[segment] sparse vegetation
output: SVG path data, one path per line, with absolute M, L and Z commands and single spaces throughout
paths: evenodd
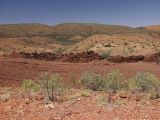
M 134 52 L 134 48 L 132 47 L 128 47 L 128 49 L 129 53 L 130 53 Z
M 114 71 L 112 71 L 106 75 L 102 75 L 89 72 L 86 72 L 82 74 L 80 81 L 87 89 L 83 89 L 73 97 L 75 98 L 83 96 L 84 97 L 88 97 L 91 95 L 91 91 L 89 89 L 96 91 L 100 91 L 102 90 L 107 92 L 108 97 L 106 98 L 109 104 L 110 102 L 111 104 L 113 94 L 119 91 L 122 91 L 126 93 L 126 89 L 127 91 L 129 86 L 129 90 L 133 91 L 142 92 L 148 94 L 149 98 L 154 99 L 156 99 L 160 97 L 160 82 L 155 76 L 150 73 L 139 73 L 133 78 L 128 81 L 125 81 L 125 80 L 122 73 L 116 70 Z M 39 82 L 37 83 L 31 80 L 24 80 L 22 84 L 22 88 L 28 93 L 29 93 L 42 89 L 44 95 L 48 101 L 52 101 L 52 102 L 57 99 L 62 100 L 64 88 L 60 82 L 61 78 L 59 74 L 56 74 L 42 73 L 39 78 Z M 10 94 L 7 93 L 2 96 L 1 95 L 1 100 L 7 99 Z
M 112 53 L 112 49 L 110 49 L 106 51 L 101 53 L 101 57 L 104 59 L 108 59 L 106 58 L 110 57 L 111 53 Z
M 116 91 L 121 90 L 125 88 L 126 88 L 127 85 L 126 84 L 122 73 L 116 70 L 114 71 L 112 71 L 105 76 L 104 79 L 105 77 L 106 90 L 107 90 L 113 93 L 118 92 Z
M 83 73 L 80 79 L 80 82 L 88 89 L 95 90 L 93 91 L 101 90 L 105 87 L 105 83 L 103 77 L 99 74 L 95 74 L 90 72 L 87 72 Z
M 130 120 L 135 119 L 150 119 L 156 120 L 160 118 L 160 78 L 157 78 L 153 73 L 160 76 L 159 70 L 160 66 L 160 26 L 151 26 L 139 28 L 115 25 L 109 25 L 90 23 L 68 23 L 56 25 L 49 25 L 37 24 L 6 24 L 0 25 L 0 119 L 3 120 L 37 119 L 56 120 L 82 119 L 87 120 L 96 119 L 111 119 L 115 120 L 122 119 L 126 119 Z M 40 21 L 41 15 L 37 14 L 37 20 Z M 143 71 L 150 71 L 150 73 L 138 73 Z M 46 73 L 39 74 L 39 72 L 47 71 L 50 73 Z M 66 8 L 63 2 L 58 4 Z M 61 73 L 64 78 L 62 81 L 61 75 L 55 72 Z M 84 1 L 84 5 L 86 6 L 89 4 Z M 125 73 L 123 74 L 117 70 L 121 70 Z M 13 10 L 14 5 L 9 6 Z M 66 16 L 73 11 L 69 10 L 67 15 Z M 143 6 L 147 5 L 144 1 Z M 20 2 L 19 7 L 23 6 Z M 114 3 L 108 2 L 109 5 Z M 123 6 L 126 5 L 124 1 Z M 74 9 L 76 6 L 72 5 Z M 86 71 L 93 71 L 91 72 L 84 72 Z M 37 13 L 38 9 L 34 12 Z M 29 5 L 27 2 L 24 3 Z M 80 76 L 83 71 L 84 73 Z M 34 76 L 35 78 L 31 80 Z
M 83 85 L 87 88 L 95 91 L 102 90 L 107 92 L 108 97 L 108 101 L 112 102 L 111 98 L 113 95 L 113 94 L 118 92 L 119 91 L 123 91 L 123 93 L 126 93 L 127 90 L 136 91 L 140 93 L 140 92 L 147 93 L 150 97 L 151 98 L 159 98 L 160 96 L 160 82 L 155 76 L 150 73 L 140 73 L 138 74 L 133 78 L 129 80 L 125 80 L 123 74 L 120 72 L 116 70 L 114 71 L 112 71 L 106 75 L 103 76 L 99 74 L 96 74 L 87 72 L 82 75 L 80 80 Z
M 153 74 L 149 73 L 138 73 L 134 78 L 130 79 L 129 83 L 129 87 L 132 91 L 136 91 L 148 93 L 152 96 L 149 97 L 154 98 L 158 98 L 160 95 L 160 82 Z
M 126 87 L 127 86 L 125 82 L 124 81 L 122 73 L 121 73 L 118 71 L 113 71 L 107 74 L 108 75 L 103 76 L 99 74 L 96 74 L 88 72 L 83 73 L 80 80 L 81 82 L 86 88 L 91 89 L 96 91 L 99 90 L 105 90 L 112 91 L 113 93 Z
M 41 88 L 42 89 L 45 96 L 47 100 L 51 101 L 53 102 L 54 100 L 59 98 L 63 96 L 64 88 L 60 81 L 61 79 L 60 75 L 58 74 L 54 74 L 44 73 L 40 75 L 39 80 L 39 84 Z
M 61 47 L 59 48 L 58 48 L 53 52 L 58 55 L 64 54 L 63 53 L 67 50 Z
M 55 42 L 56 40 L 56 42 L 61 44 L 62 45 L 68 46 L 66 45 L 72 45 L 78 42 L 78 41 L 74 39 L 73 41 L 72 38 L 73 36 L 74 38 L 74 34 L 69 35 L 71 34 L 65 35 L 66 34 L 63 34 L 56 36 Z
M 38 84 L 32 80 L 23 80 L 22 85 L 21 84 L 22 90 L 23 88 L 26 92 L 30 93 L 28 92 L 33 92 L 38 90 L 39 88 Z
M 159 83 L 156 77 L 153 75 L 149 73 L 138 73 L 134 78 L 130 79 L 129 85 L 130 89 L 134 91 L 147 92 L 151 90 L 153 88 L 157 86 L 158 87 L 157 85 L 159 85 Z
M 134 35 L 139 34 L 139 33 L 145 36 L 146 35 L 150 37 L 149 43 L 153 42 L 154 39 L 158 40 L 159 38 L 159 33 L 156 33 L 154 36 L 150 33 L 154 33 L 152 31 L 148 31 L 142 30 L 136 28 L 132 28 L 124 26 L 114 25 L 95 24 L 79 23 L 71 23 L 67 24 L 61 24 L 53 26 L 51 26 L 40 24 L 18 24 L 0 25 L 0 36 L 3 40 L 3 37 L 9 41 L 7 42 L 0 41 L 0 47 L 4 49 L 8 48 L 10 52 L 14 52 L 12 48 L 17 49 L 21 49 L 18 51 L 24 51 L 28 50 L 29 51 L 33 51 L 37 50 L 39 52 L 45 52 L 41 50 L 43 49 L 47 49 L 44 51 L 52 51 L 53 49 L 58 47 L 67 48 L 67 52 L 71 51 L 76 52 L 80 50 L 80 51 L 84 51 L 90 49 L 90 47 L 94 46 L 98 43 L 102 44 L 103 43 L 108 43 L 102 47 L 108 48 L 112 48 L 115 47 L 114 51 L 113 49 L 113 54 L 117 53 L 118 54 L 123 54 L 121 55 L 127 54 L 133 52 L 133 50 L 129 50 L 128 51 L 127 46 L 132 44 L 129 41 L 137 42 L 136 41 L 141 41 L 142 45 L 147 44 L 143 42 L 143 38 L 139 36 L 136 38 L 139 40 L 134 40 Z M 101 53 L 103 58 L 108 58 L 108 56 L 112 53 L 108 52 Z M 99 36 L 95 38 L 98 40 L 92 42 L 88 42 L 88 41 L 93 40 L 94 36 Z M 123 52 L 123 49 L 119 49 L 119 47 L 124 47 L 125 46 L 127 51 Z M 152 46 L 144 48 L 141 49 L 147 49 L 152 50 L 156 47 L 152 48 L 151 49 Z M 96 52 L 100 50 L 102 48 L 93 48 Z M 144 50 L 138 50 L 137 53 L 140 52 L 140 54 Z M 107 37 L 108 35 L 113 37 L 109 38 Z M 128 36 L 129 35 L 131 37 L 125 37 L 126 35 Z M 73 48 L 74 44 L 76 46 L 78 46 Z M 3 54 L 7 54 L 9 52 L 7 52 Z M 76 36 L 80 36 L 81 37 L 76 37 Z M 63 53 L 61 52 L 56 52 L 59 53 Z M 154 43 L 158 44 L 157 42 Z M 132 39 L 129 38 L 132 37 Z M 17 47 L 14 46 L 19 46 Z
M 23 80 L 21 87 L 25 92 L 27 98 L 32 97 L 31 93 L 32 94 L 34 92 L 38 91 L 39 89 L 39 85 L 35 82 L 32 80 Z

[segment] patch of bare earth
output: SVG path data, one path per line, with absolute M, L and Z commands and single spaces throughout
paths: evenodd
M 42 60 L 29 59 L 21 58 L 14 58 L 0 57 L 0 85 L 3 86 L 7 86 L 5 85 L 11 86 L 20 84 L 23 79 L 36 79 L 36 78 L 41 72 L 60 73 L 63 78 L 63 81 L 69 84 L 70 84 L 70 78 L 74 76 L 78 80 L 82 73 L 86 71 L 90 71 L 98 73 L 103 73 L 101 74 L 108 72 L 112 70 L 119 70 L 127 76 L 132 76 L 139 72 L 149 72 L 154 74 L 158 77 L 160 77 L 160 72 L 159 74 L 160 69 L 160 65 L 159 65 L 155 63 L 139 62 L 133 63 L 110 63 L 104 60 L 100 61 L 94 61 L 87 63 L 76 63 L 58 62 Z
M 75 99 L 70 99 L 63 102 L 55 102 L 45 106 L 44 102 L 43 97 L 38 96 L 33 99 L 27 99 L 20 93 L 13 89 L 11 97 L 8 101 L 4 102 L 5 101 L 0 101 L 0 120 L 146 120 L 144 119 L 152 120 L 160 120 L 160 100 L 150 100 L 144 101 L 132 99 L 124 98 L 120 98 L 119 104 L 108 104 L 104 106 L 99 104 L 98 100 L 101 93 L 94 92 L 88 97 L 79 97 Z M 73 76 L 78 80 L 83 72 L 88 71 L 92 71 L 98 73 L 105 73 L 110 71 L 114 69 L 119 70 L 127 76 L 132 76 L 139 72 L 150 72 L 157 75 L 160 79 L 160 65 L 153 63 L 138 62 L 134 63 L 110 63 L 104 60 L 100 61 L 94 61 L 87 63 L 69 63 L 59 62 L 40 60 L 20 58 L 14 58 L 0 57 L 0 86 L 10 86 L 13 88 L 18 87 L 23 79 L 35 79 L 42 72 L 46 71 L 52 73 L 60 73 L 63 78 L 64 83 L 69 86 L 71 85 L 71 79 Z

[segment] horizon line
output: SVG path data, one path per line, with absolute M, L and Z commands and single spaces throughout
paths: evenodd
M 134 28 L 144 27 L 149 26 L 155 26 L 160 25 L 160 24 L 151 24 L 139 26 L 133 26 L 121 24 L 109 24 L 105 23 L 93 22 L 63 22 L 57 23 L 53 24 L 55 23 L 52 24 L 39 22 L 21 22 L 17 23 L 18 22 L 14 23 L 0 23 L 0 25 L 13 25 L 28 24 L 39 24 L 43 25 L 54 26 L 64 24 L 94 24 L 105 25 L 109 25 L 122 26 Z

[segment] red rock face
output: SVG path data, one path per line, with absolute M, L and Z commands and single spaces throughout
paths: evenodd
M 149 56 L 146 56 L 144 60 L 146 62 L 160 62 L 160 53 L 156 53 Z
M 54 53 L 36 53 L 38 52 L 30 53 L 26 53 L 22 52 L 18 53 L 14 53 L 10 56 L 14 57 L 18 57 L 17 56 L 21 57 L 30 58 L 40 59 L 47 60 L 51 60 L 65 62 L 69 62 L 82 63 L 89 62 L 95 60 L 100 60 L 101 58 L 101 56 L 96 53 L 95 53 L 92 51 L 86 51 L 88 52 L 76 53 L 68 53 L 59 55 Z
M 146 62 L 155 62 L 159 63 L 160 61 L 160 53 L 155 53 L 155 54 L 143 56 L 144 55 L 132 56 L 125 57 L 123 56 L 112 56 L 109 58 L 108 59 L 109 62 L 119 63 L 124 62 L 137 62 L 141 61 Z
M 38 52 L 30 53 L 21 52 L 19 53 L 14 52 L 9 56 L 14 57 L 22 57 L 26 58 L 39 59 L 53 61 L 67 62 L 76 63 L 83 63 L 90 62 L 94 60 L 101 60 L 102 58 L 101 56 L 96 53 L 95 53 L 92 51 L 85 51 L 87 52 L 75 53 L 58 54 L 52 53 L 36 53 Z M 127 62 L 140 62 L 138 61 L 147 62 L 153 62 L 160 63 L 160 53 L 154 53 L 156 54 L 148 55 L 144 55 L 146 56 L 141 55 L 135 56 L 127 56 L 127 57 L 116 55 L 118 56 L 110 56 L 107 60 L 110 62 L 116 63 Z
M 137 56 L 130 56 L 126 57 L 120 56 L 113 56 L 108 59 L 108 61 L 116 63 L 125 62 L 134 62 L 143 61 L 145 57 L 141 55 Z

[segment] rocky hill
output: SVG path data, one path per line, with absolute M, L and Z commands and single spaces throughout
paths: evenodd
M 135 28 L 125 26 L 115 25 L 110 25 L 90 23 L 65 23 L 52 26 L 41 24 L 8 24 L 0 25 L 0 53 L 5 54 L 12 51 L 33 51 L 46 52 L 44 51 L 50 52 L 55 51 L 58 49 L 62 49 L 66 52 L 79 52 L 88 50 L 92 50 L 101 54 L 122 55 L 128 55 L 147 54 L 156 52 L 160 50 L 160 45 L 159 47 L 160 39 L 160 32 L 159 26 L 151 26 L 147 27 Z

